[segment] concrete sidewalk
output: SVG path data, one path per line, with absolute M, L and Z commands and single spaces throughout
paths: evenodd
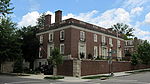
M 91 80 L 92 79 L 82 79 L 82 77 L 74 77 L 64 76 L 64 79 L 59 79 L 57 80 L 68 82 L 83 82 Z M 38 79 L 44 79 L 44 77 L 51 76 L 53 75 L 47 75 L 41 74 L 35 75 L 31 74 L 33 75 L 30 74 L 30 76 L 20 76 L 18 77 L 25 78 Z M 112 77 L 126 76 L 132 74 L 130 73 L 122 72 L 118 72 L 116 73 L 112 73 L 115 75 Z M 99 75 L 94 75 L 82 76 L 84 77 L 93 76 L 106 75 L 111 75 L 109 74 L 97 74 Z

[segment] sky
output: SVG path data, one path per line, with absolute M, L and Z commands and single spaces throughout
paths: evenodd
M 13 0 L 10 2 L 14 4 L 11 5 L 15 7 L 16 8 L 12 11 L 15 12 L 9 16 L 11 16 L 13 21 L 17 23 L 19 28 L 20 28 L 23 26 L 33 25 L 32 26 L 36 25 L 37 19 L 42 13 L 51 14 L 52 16 L 52 23 L 54 23 L 54 18 L 55 20 L 54 13 L 54 12 L 58 10 L 62 10 L 63 14 L 63 19 L 72 18 L 70 17 L 74 18 L 100 26 L 105 28 L 109 28 L 113 25 L 117 23 L 123 23 L 127 24 L 131 27 L 134 28 L 134 35 L 139 38 L 145 40 L 150 40 L 150 0 Z

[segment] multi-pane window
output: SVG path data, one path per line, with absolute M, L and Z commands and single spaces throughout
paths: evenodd
M 53 33 L 49 33 L 49 42 L 53 42 Z
M 43 42 L 43 35 L 40 35 L 40 44 L 44 43 Z
M 112 40 L 112 38 L 109 38 L 109 44 L 112 48 L 113 45 Z
M 40 46 L 39 51 L 39 58 L 42 58 L 42 50 Z
M 97 42 L 97 34 L 94 34 L 94 42 Z
M 97 46 L 94 46 L 94 57 L 97 58 L 98 54 L 98 50 Z
M 64 40 L 65 36 L 65 34 L 64 30 L 61 30 L 60 33 L 60 40 Z
M 117 40 L 117 44 L 119 48 L 121 45 L 120 40 Z
M 65 48 L 64 44 L 60 44 L 60 54 L 64 54 L 64 50 Z
M 85 41 L 85 32 L 84 31 L 80 31 L 80 39 L 81 41 Z
M 106 41 L 106 40 L 105 36 L 102 36 L 102 42 L 105 43 Z

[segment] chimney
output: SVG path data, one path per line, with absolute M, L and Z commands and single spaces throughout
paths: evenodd
M 45 16 L 45 20 L 44 27 L 46 27 L 46 28 L 50 26 L 51 24 L 51 15 L 49 14 Z
M 62 18 L 62 12 L 63 11 L 59 10 L 55 12 L 55 23 L 57 23 L 61 22 Z

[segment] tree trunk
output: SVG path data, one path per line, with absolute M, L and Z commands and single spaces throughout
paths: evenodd
M 56 76 L 57 74 L 57 67 L 55 65 L 53 68 L 53 75 Z

